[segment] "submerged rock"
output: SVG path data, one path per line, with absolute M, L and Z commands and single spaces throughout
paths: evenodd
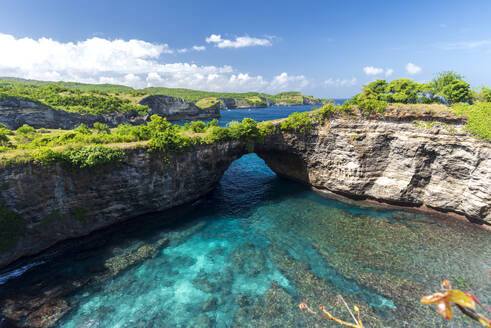
M 91 277 L 84 280 L 76 280 L 59 285 L 52 286 L 54 282 L 49 282 L 41 283 L 19 294 L 13 295 L 5 295 L 5 299 L 0 301 L 0 317 L 4 316 L 10 323 L 16 327 L 33 327 L 38 328 L 51 326 L 64 316 L 72 307 L 65 298 L 76 290 L 87 285 L 91 281 Z
M 150 153 L 145 148 L 128 149 L 123 161 L 81 170 L 74 170 L 58 163 L 47 165 L 32 163 L 5 167 L 0 170 L 0 200 L 4 201 L 2 206 L 15 213 L 22 225 L 9 237 L 13 239 L 7 249 L 0 249 L 0 268 L 23 256 L 37 254 L 63 240 L 87 235 L 91 232 L 145 213 L 161 211 L 196 200 L 213 189 L 231 163 L 244 153 L 244 144 L 238 141 L 232 141 L 209 145 L 201 145 L 182 153 L 168 153 L 164 162 L 164 154 Z M 173 242 L 185 239 L 203 227 L 205 223 L 197 223 L 187 231 L 166 236 Z
M 192 281 L 193 285 L 198 289 L 206 293 L 215 293 L 219 291 L 221 287 L 216 283 L 211 281 L 207 278 L 197 278 Z
M 251 306 L 247 307 L 246 304 L 236 311 L 231 327 L 308 327 L 302 315 L 298 309 L 298 305 L 295 301 L 277 282 L 273 281 L 269 289 Z
M 201 310 L 205 312 L 216 311 L 218 304 L 218 299 L 215 297 L 210 297 L 204 302 L 201 308 Z
M 50 327 L 60 319 L 64 314 L 68 312 L 71 308 L 68 304 L 68 302 L 62 299 L 55 299 L 47 302 L 42 305 L 38 310 L 31 313 L 27 316 L 26 323 L 23 325 L 26 327 L 33 327 L 37 328 Z
M 239 307 L 246 307 L 251 305 L 251 301 L 249 297 L 246 295 L 239 295 L 236 299 L 235 301 Z
M 202 313 L 198 315 L 192 324 L 187 327 L 194 328 L 210 328 L 215 326 L 214 321 L 207 315 L 203 313 Z
M 245 243 L 238 248 L 234 249 L 231 255 L 231 261 L 233 265 L 233 270 L 236 272 L 245 274 L 252 277 L 256 276 L 264 270 L 266 266 L 266 259 L 262 251 L 253 244 L 249 243 Z
M 138 263 L 142 262 L 148 258 L 156 256 L 159 251 L 164 247 L 168 245 L 169 241 L 167 238 L 163 238 L 156 241 L 155 245 L 149 244 L 144 245 L 140 247 L 135 251 L 132 251 L 107 259 L 104 265 L 109 271 L 112 276 L 116 275 L 120 272 Z

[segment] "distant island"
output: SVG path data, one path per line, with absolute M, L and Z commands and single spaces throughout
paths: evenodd
M 30 80 L 17 78 L 1 77 L 0 82 L 0 122 L 9 128 L 16 129 L 24 124 L 28 124 L 37 128 L 59 128 L 68 129 L 73 128 L 82 123 L 92 125 L 96 122 L 104 123 L 111 127 L 115 127 L 121 124 L 141 124 L 148 121 L 149 117 L 155 114 L 165 117 L 170 121 L 183 120 L 210 119 L 220 117 L 220 110 L 225 109 L 248 108 L 262 108 L 276 105 L 281 106 L 316 105 L 327 104 L 328 100 L 304 95 L 299 92 L 284 92 L 273 95 L 255 92 L 241 93 L 226 93 L 199 91 L 187 89 L 156 87 L 141 89 L 134 89 L 127 86 L 108 84 L 87 84 L 71 82 L 54 82 Z

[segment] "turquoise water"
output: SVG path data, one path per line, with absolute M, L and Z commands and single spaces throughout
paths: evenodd
M 452 280 L 455 286 L 474 293 L 484 303 L 491 303 L 491 289 L 488 271 L 491 267 L 490 233 L 463 222 L 369 205 L 358 202 L 343 202 L 323 197 L 300 184 L 279 178 L 253 153 L 235 161 L 225 174 L 217 189 L 199 201 L 170 211 L 145 216 L 77 241 L 30 261 L 27 269 L 0 275 L 0 300 L 8 300 L 32 312 L 40 311 L 38 306 L 30 307 L 29 302 L 52 304 L 54 300 L 63 300 L 64 315 L 53 325 L 57 327 L 337 327 L 310 314 L 304 316 L 298 308 L 298 303 L 305 300 L 315 309 L 319 303 L 348 321 L 350 315 L 337 303 L 336 296 L 341 294 L 350 305 L 359 304 L 367 327 L 472 327 L 472 323 L 462 319 L 460 315 L 448 326 L 432 308 L 418 303 L 421 296 L 437 291 L 442 278 Z M 21 322 L 31 322 L 35 316 L 23 315 Z M 224 114 L 223 120 L 231 119 Z

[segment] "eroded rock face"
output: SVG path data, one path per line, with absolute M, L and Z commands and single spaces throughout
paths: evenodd
M 248 103 L 245 99 L 241 98 L 220 98 L 218 99 L 220 108 L 223 109 L 230 109 L 253 108 L 262 108 L 269 107 L 275 105 L 275 103 L 271 100 L 267 98 L 261 97 L 260 98 L 263 103 L 254 104 Z
M 150 110 L 149 115 L 154 115 L 154 114 L 165 117 L 170 121 L 181 120 L 200 120 L 220 117 L 220 112 L 218 107 L 214 107 L 206 109 L 201 109 L 192 103 L 187 102 L 180 98 L 172 97 L 168 96 L 154 95 L 145 98 L 140 101 L 140 104 L 149 106 Z
M 204 110 L 200 109 L 192 103 L 187 102 L 179 98 L 163 96 L 150 96 L 143 99 L 140 103 L 149 106 L 150 110 L 148 114 L 144 116 L 139 116 L 136 112 L 103 114 L 104 115 L 94 115 L 73 113 L 54 109 L 48 106 L 32 101 L 20 98 L 12 97 L 0 99 L 0 123 L 4 124 L 8 129 L 14 130 L 25 124 L 38 128 L 61 129 L 72 129 L 83 123 L 90 127 L 96 122 L 100 122 L 106 124 L 110 127 L 116 127 L 121 124 L 131 124 L 135 125 L 144 124 L 150 119 L 150 116 L 154 114 L 165 117 L 170 121 L 181 120 L 207 119 L 220 117 L 220 110 L 218 106 Z
M 304 134 L 279 130 L 261 143 L 255 144 L 255 150 L 277 174 L 311 185 L 318 189 L 361 199 L 373 199 L 406 206 L 426 206 L 440 211 L 461 214 L 473 220 L 491 222 L 491 144 L 473 137 L 462 131 L 462 121 L 448 121 L 445 125 L 437 123 L 430 128 L 417 127 L 405 118 L 363 119 L 335 118 L 324 126 L 317 126 L 312 133 Z M 196 147 L 186 152 L 175 154 L 150 154 L 144 148 L 128 150 L 126 158 L 121 162 L 80 170 L 69 169 L 60 164 L 42 165 L 30 163 L 0 169 L 0 211 L 5 208 L 19 216 L 26 225 L 10 228 L 16 233 L 8 234 L 12 239 L 0 244 L 0 268 L 23 256 L 36 254 L 62 240 L 86 235 L 90 232 L 142 214 L 164 210 L 199 198 L 214 188 L 231 162 L 248 152 L 247 144 L 237 141 Z M 260 268 L 241 264 L 238 260 L 236 267 L 253 276 Z M 255 256 L 253 249 L 246 256 Z
M 50 107 L 32 101 L 19 98 L 12 98 L 5 98 L 0 100 L 0 123 L 4 124 L 9 129 L 15 130 L 25 124 L 38 128 L 61 129 L 72 129 L 83 123 L 88 126 L 92 126 L 96 122 L 104 123 L 111 127 L 115 127 L 120 124 L 144 124 L 146 118 L 139 116 L 135 113 L 118 113 L 103 115 L 84 115 L 76 113 L 72 113 L 54 109 Z
M 8 209 L 16 212 L 25 223 L 25 228 L 16 231 L 15 246 L 0 252 L 0 267 L 5 265 L 23 256 L 36 254 L 62 240 L 85 235 L 93 231 L 141 214 L 160 211 L 198 199 L 213 189 L 219 181 L 225 171 L 234 160 L 246 153 L 245 146 L 239 142 L 225 142 L 213 145 L 200 145 L 186 152 L 166 155 L 150 153 L 144 148 L 128 150 L 126 158 L 120 163 L 113 163 L 88 169 L 78 169 L 68 168 L 60 164 L 42 165 L 31 163 L 20 166 L 10 166 L 0 170 L 0 200 Z
M 264 144 L 256 145 L 256 151 L 277 174 L 309 184 L 316 188 L 356 198 L 369 198 L 396 204 L 412 206 L 425 206 L 446 212 L 453 212 L 464 215 L 471 219 L 487 221 L 491 223 L 491 144 L 473 137 L 462 131 L 462 123 L 437 124 L 429 128 L 420 128 L 405 120 L 375 120 L 338 118 L 308 134 L 302 134 L 291 132 L 279 132 L 268 138 Z

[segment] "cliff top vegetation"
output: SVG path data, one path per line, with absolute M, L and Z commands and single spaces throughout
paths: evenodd
M 310 112 L 294 113 L 287 118 L 272 122 L 264 122 L 258 123 L 248 117 L 239 122 L 232 122 L 226 127 L 219 127 L 217 119 L 207 123 L 199 121 L 192 121 L 182 126 L 169 124 L 166 119 L 156 115 L 144 126 L 121 125 L 113 129 L 101 123 L 95 123 L 93 127 L 88 127 L 82 124 L 73 130 L 60 130 L 36 129 L 25 125 L 15 131 L 11 131 L 0 125 L 0 165 L 30 161 L 45 163 L 61 161 L 76 167 L 86 167 L 122 159 L 126 148 L 145 147 L 151 152 L 181 151 L 200 144 L 208 144 L 226 140 L 241 140 L 251 142 L 263 140 L 265 136 L 279 130 L 291 130 L 300 133 L 308 133 L 331 118 L 342 116 L 350 118 L 375 118 L 379 117 L 412 120 L 416 127 L 429 128 L 433 125 L 432 121 L 465 123 L 465 129 L 475 136 L 491 142 L 491 90 L 482 87 L 478 92 L 472 92 L 467 84 L 460 83 L 461 77 L 451 72 L 445 72 L 428 84 L 422 84 L 406 79 L 387 82 L 381 80 L 373 82 L 364 87 L 362 92 L 340 106 L 329 104 Z M 63 90 L 70 95 L 73 90 L 69 87 L 55 86 L 51 85 L 40 89 Z M 107 97 L 105 91 L 74 91 L 76 95 L 81 94 L 93 93 L 98 96 Z M 216 98 L 202 98 L 203 106 L 210 106 L 216 103 Z M 134 100 L 128 97 L 128 104 L 134 104 Z M 287 93 L 281 96 L 298 95 L 295 93 Z M 142 95 L 132 95 L 136 98 Z
M 18 97 L 31 100 L 61 110 L 85 114 L 107 114 L 117 112 L 134 112 L 140 115 L 146 114 L 149 108 L 138 103 L 145 97 L 151 95 L 163 95 L 181 98 L 188 102 L 192 102 L 202 109 L 208 108 L 217 103 L 219 98 L 231 98 L 236 99 L 241 103 L 251 105 L 266 105 L 266 100 L 272 101 L 276 103 L 293 104 L 302 104 L 304 98 L 319 102 L 326 101 L 309 96 L 305 96 L 298 92 L 285 92 L 274 95 L 254 92 L 242 93 L 230 93 L 210 92 L 176 88 L 153 87 L 144 89 L 135 89 L 126 86 L 107 84 L 87 84 L 71 82 L 53 82 L 29 80 L 5 77 L 0 79 L 0 99 L 6 97 Z

